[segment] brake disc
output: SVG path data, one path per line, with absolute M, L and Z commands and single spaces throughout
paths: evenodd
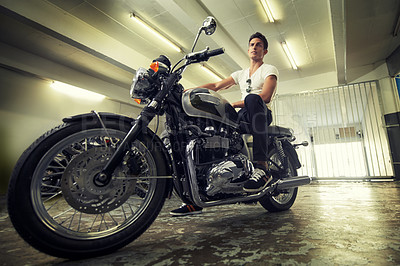
M 120 178 L 127 176 L 122 166 L 118 166 L 112 176 L 118 176 L 118 179 L 110 179 L 109 182 L 103 183 L 98 182 L 96 178 L 100 173 L 113 154 L 115 149 L 107 147 L 96 147 L 77 155 L 70 163 L 65 170 L 61 180 L 61 188 L 65 199 L 69 205 L 80 212 L 92 214 L 99 214 L 108 212 L 120 206 L 135 192 L 136 180 Z

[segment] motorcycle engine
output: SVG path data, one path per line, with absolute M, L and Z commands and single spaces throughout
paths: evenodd
M 206 175 L 207 181 L 207 186 L 205 191 L 208 196 L 214 196 L 219 193 L 224 193 L 233 194 L 240 193 L 244 190 L 242 188 L 244 183 L 247 181 L 253 170 L 253 166 L 246 156 L 240 154 L 233 155 L 219 163 L 212 165 L 209 169 Z
M 198 120 L 196 124 L 199 125 L 199 130 L 204 133 L 202 137 L 198 138 L 194 150 L 194 162 L 196 169 L 196 174 L 200 191 L 202 195 L 209 199 L 219 199 L 233 196 L 235 194 L 243 194 L 243 185 L 251 175 L 253 169 L 253 165 L 246 155 L 242 151 L 245 144 L 239 132 L 221 125 L 210 125 L 210 121 L 202 124 L 203 120 Z M 210 137 L 203 137 L 206 133 Z

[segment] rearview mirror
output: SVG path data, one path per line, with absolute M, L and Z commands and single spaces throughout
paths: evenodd
M 202 30 L 204 30 L 206 35 L 211 35 L 215 32 L 216 28 L 216 22 L 214 18 L 210 16 L 206 18 L 203 23 Z
M 191 52 L 193 52 L 196 45 L 199 37 L 202 31 L 204 31 L 206 35 L 211 35 L 215 32 L 217 24 L 216 25 L 216 21 L 213 16 L 208 16 L 203 22 L 202 27 L 200 27 L 192 47 Z

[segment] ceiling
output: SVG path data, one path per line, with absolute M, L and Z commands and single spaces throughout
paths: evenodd
M 264 13 L 259 0 L 77 0 L 44 0 L 40 1 L 20 0 L 0 0 L 0 42 L 10 46 L 119 86 L 128 89 L 136 69 L 141 66 L 147 67 L 153 58 L 165 53 L 173 62 L 177 62 L 185 54 L 174 51 L 160 43 L 128 17 L 133 12 L 181 47 L 185 53 L 189 51 L 199 27 L 206 16 L 214 16 L 218 24 L 217 30 L 213 36 L 202 35 L 197 46 L 197 51 L 207 46 L 212 49 L 224 47 L 226 51 L 224 55 L 210 59 L 206 65 L 222 77 L 228 76 L 234 71 L 248 67 L 247 47 L 249 35 L 257 31 L 264 33 L 269 41 L 269 51 L 263 61 L 277 67 L 280 73 L 279 82 L 293 81 L 328 73 L 334 75 L 335 85 L 349 83 L 380 65 L 400 44 L 400 37 L 392 35 L 399 19 L 400 0 L 268 0 L 276 21 L 270 24 Z M 192 66 L 185 72 L 183 84 L 187 86 L 197 86 L 214 80 L 198 66 Z M 298 70 L 293 70 L 281 46 L 282 41 L 287 42 L 299 67 Z M 8 65 L 4 48 L 0 57 L 2 66 Z

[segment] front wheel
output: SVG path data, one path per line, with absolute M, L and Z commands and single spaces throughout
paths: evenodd
M 165 179 L 150 178 L 149 176 L 166 175 L 167 169 L 162 155 L 150 137 L 143 135 L 133 142 L 120 165 L 116 169 L 108 182 L 99 182 L 98 175 L 126 134 L 128 128 L 115 121 L 104 120 L 107 131 L 95 123 L 81 123 L 65 124 L 46 133 L 27 149 L 18 162 L 11 177 L 8 194 L 8 208 L 11 220 L 18 233 L 31 245 L 42 252 L 55 256 L 73 259 L 103 255 L 120 248 L 137 238 L 147 229 L 157 216 L 164 203 L 167 183 Z M 132 176 L 141 178 L 127 178 Z
M 268 194 L 262 197 L 259 201 L 264 208 L 270 212 L 278 212 L 287 210 L 291 208 L 294 203 L 297 196 L 298 188 L 297 187 L 276 191 L 274 191 L 272 195 Z M 271 172 L 278 174 L 283 171 L 278 170 L 283 165 L 279 158 L 278 151 L 274 148 L 269 152 L 268 157 L 270 160 L 269 165 Z M 288 157 L 288 178 L 295 176 L 297 176 L 297 172 L 293 165 Z

